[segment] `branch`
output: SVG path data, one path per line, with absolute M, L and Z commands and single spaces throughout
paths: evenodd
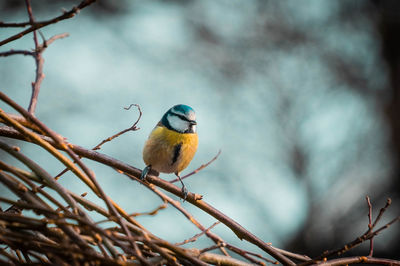
M 4 52 L 0 52 L 0 57 L 4 57 L 14 55 L 19 55 L 30 56 L 34 56 L 34 52 L 23 50 L 15 50 L 11 49 L 11 50 Z
M 43 52 L 38 50 L 39 46 L 37 35 L 36 31 L 33 31 L 33 38 L 35 47 L 35 51 L 33 54 L 35 60 L 36 66 L 36 75 L 35 82 L 32 83 L 32 94 L 30 102 L 28 109 L 29 113 L 34 114 L 35 108 L 36 108 L 37 100 L 39 94 L 40 88 L 41 83 L 44 78 L 43 70 L 43 66 L 44 60 L 41 54 Z M 31 5 L 30 0 L 25 0 L 28 14 L 29 16 L 29 22 L 33 24 L 35 22 L 33 14 Z
M 30 22 L 31 27 L 2 41 L 0 41 L 0 46 L 20 38 L 29 33 L 44 27 L 51 24 L 54 24 L 60 21 L 71 18 L 78 14 L 80 10 L 88 6 L 96 1 L 97 0 L 83 0 L 79 5 L 74 7 L 70 10 L 59 16 L 55 18 L 45 21 L 33 23 Z M 15 22 L 14 25 L 16 25 Z
M 391 204 L 392 202 L 393 201 L 389 198 L 388 198 L 384 207 L 380 209 L 380 211 L 372 226 L 372 228 L 376 228 L 375 227 L 380 220 L 383 214 Z
M 209 231 L 206 231 L 206 228 L 191 214 L 185 209 L 181 206 L 180 202 L 174 200 L 170 197 L 166 195 L 152 185 L 150 185 L 142 181 L 139 181 L 143 184 L 157 195 L 164 201 L 168 202 L 170 204 L 180 212 L 192 223 L 203 232 L 204 231 L 207 236 L 218 245 L 224 245 L 225 241 L 221 238 L 215 234 Z M 221 252 L 227 256 L 230 256 L 222 246 L 219 246 Z M 135 178 L 131 176 L 127 173 L 124 174 L 133 179 Z
M 114 135 L 105 139 L 100 143 L 93 148 L 92 150 L 99 150 L 101 146 L 105 143 L 110 141 L 119 136 L 129 131 L 136 131 L 140 129 L 140 128 L 137 127 L 137 125 L 140 120 L 142 116 L 142 112 L 140 106 L 137 104 L 132 104 L 128 107 L 124 107 L 125 110 L 129 110 L 132 106 L 136 106 L 137 107 L 139 112 L 139 116 L 134 124 L 130 127 L 126 129 L 121 131 Z
M 368 231 L 366 232 L 370 233 L 371 232 L 373 228 L 372 219 L 372 204 L 371 204 L 369 196 L 366 196 L 366 199 L 368 207 L 368 221 L 369 219 L 368 227 Z M 371 237 L 370 242 L 370 251 L 369 256 L 372 257 L 373 255 L 373 245 L 374 245 L 373 241 L 373 237 Z
M 250 261 L 255 264 L 261 265 L 265 265 L 265 263 L 257 260 L 252 257 L 251 256 L 253 256 L 257 257 L 269 263 L 275 264 L 279 264 L 278 263 L 277 261 L 273 261 L 262 256 L 256 253 L 250 252 L 231 245 L 230 244 L 226 244 L 226 248 L 236 253 Z
M 30 22 L 26 22 L 12 23 L 8 23 L 0 21 L 0 27 L 25 27 L 31 25 L 33 24 Z M 37 23 L 40 24 L 40 22 Z
M 67 158 L 59 152 L 56 151 L 53 146 L 43 140 L 36 134 L 27 130 L 17 122 L 6 115 L 2 109 L 0 109 L 0 117 L 1 117 L 26 136 L 29 136 L 35 143 L 40 145 L 52 154 L 69 168 L 96 193 L 96 195 L 104 201 L 110 211 L 116 218 L 119 223 L 129 237 L 131 236 L 126 226 L 126 224 L 117 211 L 118 206 L 108 198 L 98 183 L 92 172 L 83 164 L 74 151 L 70 149 L 62 139 L 50 129 L 35 117 L 13 101 L 4 94 L 5 93 L 0 92 L 0 98 L 16 110 L 26 118 L 34 123 L 42 130 L 48 134 L 57 145 L 62 147 L 67 153 L 79 166 L 84 171 L 82 172 Z M 142 258 L 141 253 L 134 241 L 130 241 L 132 247 L 137 253 L 136 255 L 141 262 L 142 263 L 147 264 Z
M 220 223 L 221 222 L 217 221 L 205 230 L 197 234 L 190 238 L 183 241 L 183 242 L 178 243 L 174 244 L 178 246 L 186 244 L 190 242 L 194 242 L 200 237 L 211 230 L 214 227 Z
M 208 166 L 218 158 L 221 153 L 221 150 L 219 150 L 216 156 L 210 160 L 210 161 L 205 164 L 202 165 L 195 170 L 186 175 L 180 178 L 182 179 L 182 180 L 190 176 L 195 174 Z M 175 179 L 174 179 L 168 182 L 172 183 L 176 182 L 180 179 L 177 178 Z
M 198 256 L 201 260 L 214 265 L 220 265 L 241 266 L 250 266 L 254 264 L 252 264 L 246 263 L 237 259 L 213 253 L 207 252 L 202 252 L 196 249 L 191 249 L 191 250 L 194 254 L 194 256 Z
M 398 216 L 384 225 L 378 229 L 374 231 L 373 230 L 377 223 L 380 219 L 391 203 L 391 199 L 389 198 L 386 203 L 386 205 L 381 209 L 379 214 L 375 221 L 363 235 L 359 237 L 340 248 L 333 250 L 324 252 L 320 255 L 312 259 L 301 264 L 300 265 L 304 266 L 309 265 L 322 260 L 326 260 L 326 258 L 336 255 L 339 256 L 343 254 L 353 248 L 354 248 L 364 242 L 373 238 L 381 232 L 400 220 L 400 216 Z M 372 206 L 369 201 L 369 196 L 367 199 L 368 207 Z M 369 214 L 370 216 L 370 211 Z
M 321 263 L 318 264 L 318 266 L 334 266 L 345 265 L 362 263 L 363 264 L 386 265 L 394 266 L 395 265 L 400 265 L 400 261 L 388 259 L 381 258 L 377 258 L 361 256 L 359 257 L 354 257 L 340 258 L 331 260 Z
M 291 260 L 248 231 L 239 224 L 204 201 L 202 200 L 196 200 L 195 194 L 189 192 L 187 199 L 188 202 L 196 206 L 223 223 L 231 229 L 240 239 L 244 239 L 249 242 L 257 246 L 285 265 L 296 265 Z M 124 163 L 118 160 L 101 153 L 83 148 L 79 146 L 68 143 L 68 147 L 80 156 L 96 161 L 136 177 L 136 181 L 140 180 L 141 170 Z M 174 185 L 164 180 L 153 175 L 147 175 L 147 181 L 179 197 L 182 196 L 181 189 Z M 0 135 L 11 137 L 28 141 L 20 134 L 0 127 Z M 45 140 L 59 149 L 65 150 L 65 146 L 60 146 L 51 139 L 44 136 L 40 136 Z M 1 99 L 3 94 L 0 91 L 0 97 Z

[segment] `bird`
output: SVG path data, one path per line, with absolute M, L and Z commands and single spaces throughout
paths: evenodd
M 141 180 L 145 180 L 149 171 L 156 171 L 157 173 L 174 173 L 178 178 L 182 185 L 181 189 L 184 201 L 187 199 L 188 192 L 179 174 L 189 165 L 197 150 L 198 142 L 196 115 L 192 107 L 182 104 L 178 104 L 169 109 L 162 117 L 150 134 L 143 148 L 143 160 L 146 166 L 141 173 Z

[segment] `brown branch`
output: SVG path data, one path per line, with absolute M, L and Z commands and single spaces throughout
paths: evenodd
M 221 238 L 215 234 L 209 231 L 206 231 L 206 228 L 192 215 L 185 209 L 181 206 L 180 202 L 174 200 L 170 197 L 166 195 L 152 185 L 144 182 L 140 180 L 139 182 L 140 182 L 157 195 L 164 201 L 168 202 L 170 204 L 180 212 L 192 223 L 203 232 L 204 231 L 205 231 L 207 236 L 218 245 L 221 251 L 224 255 L 229 256 L 229 255 L 226 251 L 222 246 L 225 245 L 225 241 Z M 131 176 L 127 173 L 123 173 L 133 179 L 135 178 Z
M 382 231 L 386 229 L 396 222 L 400 221 L 400 216 L 398 216 L 384 225 L 380 228 L 374 231 L 371 230 L 376 226 L 377 222 L 376 220 L 381 219 L 382 215 L 386 210 L 391 203 L 391 199 L 388 199 L 386 205 L 381 209 L 380 214 L 370 228 L 361 236 L 343 246 L 343 247 L 333 250 L 324 251 L 322 254 L 310 260 L 300 264 L 300 265 L 304 266 L 312 264 L 330 257 L 335 256 L 333 255 L 339 256 L 352 249 L 364 242 L 371 239 L 377 235 Z
M 96 1 L 97 0 L 83 0 L 79 5 L 74 7 L 70 10 L 66 12 L 65 12 L 61 15 L 49 20 L 40 22 L 32 23 L 28 23 L 32 25 L 27 29 L 8 38 L 1 41 L 0 42 L 0 46 L 20 38 L 24 36 L 29 33 L 34 31 L 51 24 L 54 24 L 60 21 L 71 18 L 78 14 L 80 10 L 88 6 Z
M 221 255 L 209 252 L 203 252 L 203 250 L 191 249 L 195 256 L 198 256 L 201 260 L 214 265 L 220 265 L 241 266 L 250 266 L 254 264 L 252 264 L 246 263 L 237 259 L 230 257 L 228 257 Z
M 34 114 L 36 107 L 41 84 L 45 76 L 43 72 L 43 68 L 44 60 L 42 54 L 47 47 L 55 40 L 67 37 L 68 35 L 67 33 L 56 35 L 48 40 L 43 41 L 42 46 L 38 43 L 36 31 L 33 32 L 34 35 L 35 49 L 34 55 L 36 66 L 36 76 L 35 80 L 32 84 L 32 93 L 30 103 L 28 109 L 28 113 Z M 33 17 L 31 12 L 32 12 L 30 8 L 28 10 L 33 22 Z M 28 7 L 31 5 L 27 3 Z M 29 0 L 25 0 L 28 2 L 29 3 Z
M 69 168 L 85 183 L 96 193 L 96 189 L 91 181 L 67 158 L 62 154 L 54 148 L 54 146 L 43 140 L 36 134 L 28 130 L 15 120 L 10 117 L 0 108 L 0 117 L 5 121 L 11 126 L 18 130 L 21 134 L 28 138 L 35 143 L 41 146 L 55 156 L 59 160 L 67 167 Z M 30 115 L 28 112 L 22 109 L 25 112 Z M 2 92 L 0 92 L 0 95 L 2 95 Z
M 19 123 L 25 127 L 26 127 L 42 135 L 45 135 L 45 133 L 38 127 L 30 121 L 22 116 L 8 113 L 6 114 L 14 120 L 15 120 Z M 2 123 L 7 124 L 5 123 L 7 122 L 0 118 L 0 123 Z
M 211 232 L 206 230 L 206 228 L 202 225 L 200 223 L 197 219 L 181 206 L 180 202 L 174 200 L 163 193 L 157 189 L 153 186 L 143 182 L 139 181 L 140 182 L 159 196 L 163 201 L 167 201 L 169 203 L 179 211 L 191 222 L 203 232 L 212 240 L 217 244 L 213 246 L 202 250 L 201 249 L 201 253 L 205 252 L 210 250 L 219 248 L 225 256 L 229 256 L 225 249 L 225 247 L 234 252 L 253 263 L 260 265 L 264 265 L 266 264 L 255 259 L 248 255 L 249 254 L 255 256 L 264 260 L 272 263 L 277 264 L 278 263 L 265 258 L 258 254 L 254 253 L 241 249 L 229 244 L 217 235 Z M 287 253 L 294 256 L 301 257 L 304 261 L 311 258 L 304 259 L 304 256 L 288 252 Z M 280 250 L 281 254 L 282 253 L 287 251 Z
M 130 127 L 126 129 L 121 131 L 114 135 L 105 139 L 93 148 L 91 149 L 94 150 L 99 150 L 104 143 L 108 142 L 121 135 L 129 131 L 135 131 L 141 129 L 137 127 L 137 125 L 140 119 L 141 119 L 142 113 L 140 106 L 137 104 L 132 104 L 128 107 L 124 107 L 125 110 L 129 110 L 132 106 L 136 106 L 138 108 L 139 112 L 139 116 L 135 123 Z M 58 174 L 55 177 L 56 181 L 58 179 L 67 172 L 70 170 L 67 168 L 66 168 L 63 170 Z
M 368 228 L 368 233 L 372 231 L 373 227 L 372 220 L 372 204 L 371 204 L 369 196 L 366 196 L 366 199 L 368 207 L 368 221 L 369 219 Z M 369 256 L 372 257 L 373 255 L 373 237 L 371 237 L 370 242 L 370 249 Z
M 154 241 L 153 239 L 152 243 L 168 249 L 175 253 L 176 255 L 188 260 L 192 265 L 197 265 L 206 266 L 208 265 L 195 256 L 194 256 L 188 252 L 187 251 L 187 250 L 180 247 L 174 245 L 166 241 L 162 240 L 158 240 Z M 144 242 L 148 242 L 148 241 L 144 239 Z
M 91 149 L 94 150 L 99 150 L 104 143 L 108 142 L 121 135 L 129 131 L 136 131 L 140 129 L 140 128 L 137 127 L 137 125 L 140 120 L 142 116 L 142 112 L 140 106 L 137 104 L 132 104 L 128 107 L 124 107 L 125 110 L 129 110 L 132 106 L 136 106 L 137 107 L 139 112 L 139 116 L 134 124 L 130 127 L 121 131 L 114 135 L 105 139 L 100 143 L 93 148 Z
M 25 0 L 25 3 L 26 5 L 29 18 L 29 23 L 34 25 L 35 21 L 33 14 L 31 5 L 30 0 Z M 36 31 L 33 31 L 34 38 L 35 48 L 37 48 L 39 44 L 38 43 Z
M 221 153 L 221 150 L 219 150 L 216 156 L 210 160 L 210 161 L 205 164 L 202 165 L 195 170 L 186 175 L 180 178 L 183 179 L 184 179 L 190 176 L 195 174 L 205 168 L 217 159 Z M 174 179 L 168 182 L 172 183 L 176 182 L 180 179 L 177 178 L 175 179 Z
M 11 261 L 16 265 L 20 264 L 21 263 L 18 259 L 17 257 L 16 257 L 11 253 L 6 252 L 5 249 L 1 248 L 0 249 L 0 255 L 2 255 L 7 258 Z
M 144 215 L 153 216 L 157 214 L 158 214 L 159 211 L 167 208 L 167 202 L 162 202 L 164 203 L 160 205 L 153 210 L 151 211 L 140 213 L 134 213 L 130 215 L 131 217 L 144 216 Z
M 38 51 L 39 45 L 39 44 L 36 31 L 33 31 L 33 38 L 35 47 L 34 51 L 34 57 L 36 65 L 36 76 L 35 81 L 31 84 L 32 86 L 32 94 L 28 110 L 31 114 L 34 114 L 40 89 L 40 86 L 44 77 L 43 70 L 43 66 L 44 60 L 41 54 L 42 52 Z M 29 16 L 29 21 L 32 25 L 35 22 L 33 14 L 31 5 L 30 0 L 25 0 L 26 5 L 28 14 Z
M 236 253 L 245 258 L 251 262 L 258 265 L 265 265 L 265 263 L 261 261 L 257 260 L 250 256 L 248 255 L 251 255 L 259 258 L 269 263 L 276 264 L 279 262 L 270 260 L 264 257 L 259 254 L 244 250 L 237 247 L 231 245 L 227 243 L 225 246 L 230 250 Z
M 24 22 L 8 23 L 0 21 L 0 27 L 25 27 L 31 25 L 33 24 L 30 22 Z M 37 23 L 40 24 L 40 22 Z
M 306 255 L 298 254 L 291 252 L 275 247 L 274 247 L 271 245 L 274 249 L 286 256 L 290 258 L 296 259 L 300 261 L 308 261 L 312 259 L 310 257 Z
M 30 51 L 22 50 L 15 50 L 11 49 L 11 50 L 4 52 L 0 52 L 0 57 L 4 57 L 14 55 L 19 55 L 30 56 L 34 56 L 34 52 Z
M 382 216 L 389 206 L 391 205 L 392 201 L 390 198 L 388 198 L 384 207 L 380 209 L 380 211 L 372 226 L 372 228 L 376 228 L 375 227 L 380 220 Z
M 37 198 L 34 194 L 30 193 L 26 188 L 22 190 L 20 189 L 25 187 L 20 183 L 16 182 L 12 177 L 0 171 L 0 181 L 9 188 L 12 192 L 31 204 L 31 205 L 40 207 L 45 208 L 49 208 L 47 204 Z M 87 243 L 82 239 L 80 235 L 75 232 L 70 226 L 60 226 L 65 233 L 83 249 L 87 249 L 88 247 Z M 15 217 L 22 217 L 19 215 L 13 215 L 15 220 Z M 6 217 L 2 216 L 2 220 Z M 52 217 L 55 218 L 56 216 Z
M 180 246 L 186 244 L 190 242 L 194 242 L 201 236 L 208 232 L 214 227 L 220 223 L 221 222 L 217 221 L 205 230 L 197 234 L 190 238 L 183 241 L 184 242 L 177 243 L 174 245 Z
M 25 183 L 29 184 L 33 191 L 38 192 L 42 194 L 57 206 L 64 211 L 63 217 L 74 219 L 93 228 L 89 233 L 96 232 L 100 234 L 100 235 L 104 236 L 103 241 L 105 245 L 113 256 L 114 258 L 118 258 L 116 251 L 106 238 L 111 236 L 107 234 L 98 228 L 84 215 L 82 216 L 84 219 L 75 215 L 71 213 L 64 207 L 48 194 L 39 187 L 34 186 L 27 178 L 31 179 L 35 181 L 41 181 L 37 177 L 15 167 L 10 166 L 5 164 L 0 161 L 0 169 L 11 172 L 15 175 L 22 179 Z M 86 208 L 90 210 L 94 210 L 106 217 L 110 217 L 109 213 L 104 210 L 96 205 L 82 198 L 82 196 L 77 195 L 65 189 L 65 191 Z M 23 209 L 32 209 L 38 211 L 42 213 L 47 213 L 54 214 L 54 211 L 48 209 L 44 209 L 40 207 L 36 207 L 31 204 L 27 205 L 23 203 L 19 202 L 14 202 L 0 197 L 0 201 L 4 201 L 19 207 Z M 59 213 L 55 213 L 56 217 Z M 79 212 L 82 214 L 82 211 Z
M 69 145 L 78 155 L 86 157 L 106 164 L 121 171 L 133 173 L 136 177 L 140 175 L 140 170 L 132 167 L 114 159 L 110 158 L 107 156 L 94 151 L 86 150 L 78 146 Z M 9 128 L 0 128 L 0 135 L 12 137 L 21 139 L 24 137 L 14 130 L 10 130 Z M 399 217 L 398 217 L 393 220 L 387 224 L 375 231 L 371 233 L 363 239 L 357 239 L 358 242 L 362 242 L 369 239 L 388 227 L 393 223 L 398 221 Z M 157 177 L 153 177 L 150 181 L 165 188 L 175 194 L 180 195 L 178 187 L 174 193 L 173 189 L 169 183 L 164 181 L 164 182 L 168 184 L 162 184 L 163 180 L 158 180 Z M 56 145 L 52 140 L 47 137 L 41 136 L 45 140 Z M 383 207 L 380 213 L 382 213 L 386 210 L 387 206 Z M 344 250 L 351 248 L 348 244 Z M 383 215 L 378 215 L 377 219 L 381 217 Z M 387 205 L 391 204 L 389 199 Z
M 68 37 L 70 35 L 67 33 L 61 33 L 63 34 L 58 34 L 53 36 L 47 40 L 44 40 L 42 44 L 39 45 L 37 49 L 38 49 L 39 52 L 43 52 L 46 48 L 56 40 Z
M 295 263 L 260 239 L 248 231 L 238 223 L 227 216 L 204 201 L 202 200 L 197 200 L 196 194 L 192 193 L 188 193 L 187 201 L 201 209 L 223 223 L 231 229 L 240 239 L 244 239 L 249 242 L 257 246 L 272 256 L 280 262 L 286 265 L 293 265 Z M 88 150 L 76 145 L 68 144 L 68 147 L 80 156 L 96 161 L 129 174 L 135 176 L 137 181 L 140 180 L 141 170 L 124 163 L 99 152 Z M 147 181 L 179 197 L 182 197 L 181 189 L 178 187 L 164 180 L 153 175 L 147 175 Z M 20 135 L 9 131 L 0 129 L 0 134 L 10 136 L 28 141 Z M 65 149 L 65 145 L 61 146 L 45 136 L 42 137 L 59 149 Z M 0 91 L 0 98 L 4 97 Z
M 35 117 L 13 101 L 4 94 L 5 93 L 0 92 L 0 98 L 16 110 L 26 118 L 34 123 L 42 130 L 48 134 L 57 145 L 62 147 L 77 163 L 84 172 L 84 174 L 69 160 L 63 155 L 55 150 L 53 146 L 42 140 L 34 133 L 27 130 L 17 122 L 6 115 L 2 109 L 0 109 L 0 116 L 14 127 L 16 127 L 19 131 L 33 140 L 47 150 L 68 167 L 90 187 L 106 204 L 110 211 L 115 217 L 128 236 L 130 236 L 130 233 L 127 228 L 125 221 L 121 219 L 121 217 L 115 208 L 119 208 L 115 203 L 111 203 L 111 200 L 107 197 L 95 178 L 92 172 L 83 164 L 74 151 L 72 151 L 60 137 Z M 146 261 L 142 258 L 141 253 L 135 242 L 131 241 L 132 248 L 138 253 L 137 256 L 141 262 L 146 265 Z
M 383 265 L 398 266 L 400 265 L 400 261 L 396 260 L 387 259 L 381 258 L 376 258 L 361 256 L 357 257 L 354 257 L 340 258 L 326 261 L 322 263 L 319 263 L 318 266 L 337 266 L 341 265 L 358 264 L 366 264 Z
M 21 50 L 12 50 L 0 53 L 0 56 L 6 57 L 4 56 L 19 55 L 17 54 L 28 56 L 26 55 L 32 56 L 35 60 L 36 68 L 35 77 L 35 81 L 31 83 L 32 89 L 32 93 L 30 102 L 28 110 L 32 115 L 36 108 L 39 93 L 41 84 L 44 78 L 43 69 L 44 60 L 42 54 L 47 47 L 56 40 L 69 36 L 68 33 L 59 34 L 52 37 L 48 40 L 44 40 L 40 46 L 37 39 L 36 31 L 34 31 L 34 38 L 35 48 L 33 52 L 29 51 Z M 30 5 L 30 1 L 26 0 L 27 4 L 28 12 L 30 16 L 31 20 L 33 20 L 32 10 Z

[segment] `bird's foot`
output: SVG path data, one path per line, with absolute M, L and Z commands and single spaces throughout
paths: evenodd
M 147 166 L 143 169 L 141 174 L 140 179 L 143 181 L 146 179 L 147 175 L 151 169 L 151 166 L 149 165 Z
M 186 201 L 188 195 L 188 191 L 186 187 L 187 186 L 182 186 L 182 189 L 181 189 L 183 196 L 183 202 Z

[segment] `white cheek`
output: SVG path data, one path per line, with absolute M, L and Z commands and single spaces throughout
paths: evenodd
M 179 118 L 179 117 L 171 115 L 168 115 L 167 118 L 169 123 L 172 128 L 178 130 L 176 131 L 184 132 L 188 127 L 188 123 Z
M 197 132 L 197 126 L 196 125 L 192 125 L 193 132 Z

